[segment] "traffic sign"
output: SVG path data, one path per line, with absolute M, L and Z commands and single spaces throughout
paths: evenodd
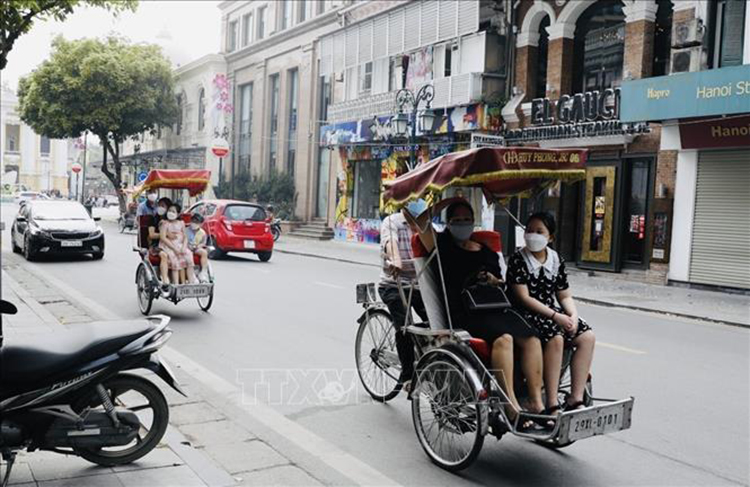
M 77 174 L 77 173 L 81 172 L 82 168 L 81 164 L 77 163 L 73 163 L 75 164 L 72 164 L 71 169 L 73 172 Z
M 220 138 L 213 139 L 211 149 L 213 154 L 218 157 L 225 157 L 229 152 L 229 147 L 228 143 L 226 139 Z
M 140 172 L 138 175 L 138 182 L 141 183 L 147 179 L 148 173 L 146 172 Z

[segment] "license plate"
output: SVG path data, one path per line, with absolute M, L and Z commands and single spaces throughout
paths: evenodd
M 626 429 L 630 427 L 630 418 L 632 410 L 633 401 L 631 400 L 619 401 L 613 404 L 601 406 L 589 411 L 585 410 L 572 414 L 569 419 L 568 440 L 572 441 L 598 435 L 606 434 Z
M 212 284 L 184 284 L 177 287 L 176 297 L 180 299 L 189 298 L 205 297 L 210 295 Z
M 82 247 L 83 243 L 79 240 L 61 240 L 61 247 Z
M 254 249 L 255 247 L 255 241 L 253 240 L 245 240 L 244 243 L 244 248 L 249 249 Z

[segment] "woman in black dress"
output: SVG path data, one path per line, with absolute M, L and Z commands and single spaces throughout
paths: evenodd
M 544 383 L 547 394 L 547 412 L 552 413 L 558 409 L 569 410 L 583 407 L 584 389 L 593 358 L 595 336 L 589 325 L 579 316 L 568 282 L 564 259 L 547 245 L 553 240 L 556 226 L 554 218 L 549 212 L 534 213 L 527 221 L 525 235 L 526 246 L 514 253 L 509 262 L 507 277 L 515 303 L 528 323 L 533 326 L 544 347 Z M 564 405 L 557 404 L 563 349 L 566 345 L 575 348 L 571 364 L 571 394 Z
M 419 235 L 425 248 L 430 252 L 438 244 L 451 321 L 454 327 L 465 329 L 474 337 L 485 339 L 491 349 L 491 364 L 498 381 L 508 396 L 513 407 L 505 409 L 509 419 L 513 422 L 521 409 L 514 392 L 513 384 L 514 344 L 521 354 L 521 365 L 529 390 L 529 411 L 537 413 L 545 409 L 541 397 L 542 375 L 542 353 L 540 342 L 535 336 L 534 330 L 513 310 L 468 311 L 461 294 L 467 281 L 478 275 L 492 285 L 503 285 L 498 254 L 485 246 L 470 239 L 474 228 L 474 217 L 472 208 L 466 200 L 454 198 L 439 202 L 433 209 L 435 215 L 447 206 L 447 230 L 437 235 L 436 243 L 425 213 L 416 221 L 404 211 L 405 216 L 420 229 Z M 520 426 L 525 429 L 537 426 L 528 421 Z

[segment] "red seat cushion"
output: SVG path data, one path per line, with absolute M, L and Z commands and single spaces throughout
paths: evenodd
M 197 253 L 193 253 L 193 261 L 195 266 L 200 266 L 201 262 L 200 256 Z
M 502 245 L 500 233 L 493 231 L 477 231 L 472 234 L 471 239 L 476 242 L 484 245 L 494 252 L 502 252 Z
M 148 254 L 148 258 L 151 265 L 155 266 L 159 266 L 161 261 L 159 253 L 154 253 L 156 252 L 149 251 Z
M 477 355 L 485 364 L 489 364 L 491 355 L 489 347 L 486 341 L 482 339 L 476 338 L 470 338 L 469 344 L 472 349 Z
M 414 258 L 418 258 L 427 257 L 428 253 L 421 240 L 416 233 L 412 235 L 411 242 L 412 250 Z

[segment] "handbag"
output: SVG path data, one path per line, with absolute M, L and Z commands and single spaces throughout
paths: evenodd
M 471 312 L 506 309 L 512 306 L 506 294 L 500 287 L 491 285 L 483 281 L 477 279 L 476 274 L 462 290 L 462 297 L 467 310 Z

